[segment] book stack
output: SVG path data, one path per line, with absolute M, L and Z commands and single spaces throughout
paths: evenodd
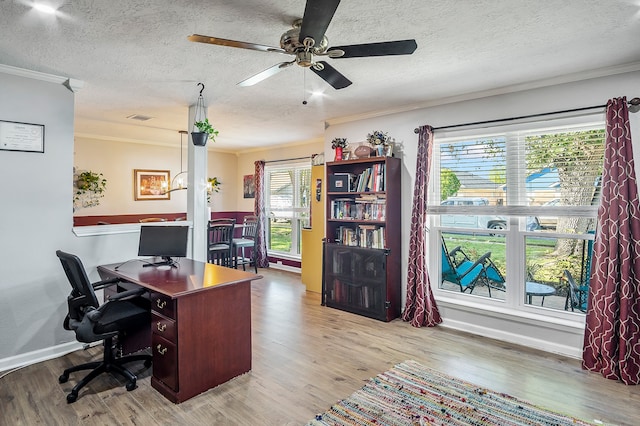
M 357 219 L 362 220 L 366 220 L 385 221 L 386 201 L 386 195 L 371 195 L 362 195 L 354 200 L 356 204 L 355 214 Z
M 358 192 L 377 192 L 385 190 L 385 183 L 384 179 L 385 171 L 385 163 L 377 163 L 366 169 L 355 179 L 355 190 Z
M 354 246 L 366 248 L 385 249 L 385 228 L 382 226 L 365 224 L 361 224 L 354 228 L 347 226 L 339 226 L 336 233 L 336 242 L 346 246 Z
M 373 225 L 363 225 L 358 226 L 358 244 L 360 247 L 381 249 L 385 248 L 385 231 L 384 227 Z

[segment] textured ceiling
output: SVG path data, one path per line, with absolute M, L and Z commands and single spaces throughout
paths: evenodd
M 279 47 L 279 38 L 304 11 L 305 0 L 225 0 L 209 1 L 181 0 L 48 0 L 59 9 L 55 18 L 30 9 L 26 0 L 0 0 L 0 64 L 83 80 L 85 85 L 76 95 L 76 134 L 173 143 L 180 140 L 176 132 L 188 126 L 188 107 L 198 96 L 197 82 L 204 82 L 210 119 L 220 131 L 216 148 L 241 150 L 268 145 L 308 141 L 322 138 L 324 121 L 405 108 L 452 97 L 593 70 L 640 62 L 640 0 L 397 0 L 343 0 L 326 32 L 330 46 L 416 38 L 418 48 L 412 56 L 330 59 L 326 60 L 354 83 L 345 89 L 335 90 L 307 69 L 295 65 L 256 85 L 242 88 L 235 84 L 289 57 L 279 54 L 188 42 L 187 36 L 194 33 Z M 124 118 L 133 114 L 150 116 L 154 119 L 140 123 Z M 322 91 L 323 95 L 312 95 L 311 91 Z

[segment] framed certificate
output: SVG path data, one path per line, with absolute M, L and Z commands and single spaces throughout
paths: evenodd
M 44 153 L 44 125 L 0 120 L 0 150 Z

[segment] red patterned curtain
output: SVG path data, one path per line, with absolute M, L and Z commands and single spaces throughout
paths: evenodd
M 433 143 L 433 129 L 429 126 L 420 126 L 419 131 L 418 150 L 413 202 L 409 248 L 407 287 L 407 296 L 402 319 L 415 327 L 434 326 L 442 322 L 430 285 L 427 268 L 426 240 L 427 200 L 428 182 L 431 165 L 431 159 Z
M 606 109 L 606 126 L 605 157 L 602 184 L 602 195 L 598 213 L 597 231 L 595 238 L 584 342 L 582 366 L 586 369 L 599 372 L 606 378 L 620 380 L 626 384 L 640 384 L 640 208 L 633 156 L 627 102 L 625 97 L 609 100 Z
M 265 268 L 269 266 L 269 262 L 267 254 L 266 243 L 266 222 L 267 220 L 265 212 L 264 191 L 264 177 L 265 161 L 255 161 L 255 192 L 254 209 L 255 213 L 258 217 L 257 236 L 257 244 L 256 263 L 258 267 Z

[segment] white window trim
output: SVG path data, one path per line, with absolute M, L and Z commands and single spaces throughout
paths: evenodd
M 525 253 L 524 244 L 526 236 L 540 236 L 540 233 L 519 230 L 521 218 L 531 215 L 555 215 L 589 217 L 597 217 L 598 206 L 555 207 L 521 206 L 517 205 L 495 206 L 440 206 L 439 182 L 440 158 L 437 154 L 433 156 L 428 192 L 428 227 L 435 232 L 427 231 L 428 252 L 436 255 L 429 255 L 427 260 L 432 290 L 437 301 L 464 311 L 495 315 L 502 319 L 517 318 L 522 321 L 532 324 L 543 323 L 573 329 L 585 329 L 585 314 L 525 304 L 525 290 L 523 285 L 514 285 L 505 300 L 496 299 L 443 289 L 439 287 L 442 265 L 440 232 L 459 229 L 438 226 L 439 215 L 447 213 L 466 214 L 499 215 L 510 217 L 510 229 L 505 231 L 492 230 L 491 232 L 504 234 L 509 248 L 514 248 L 507 251 L 507 264 L 516 265 L 509 275 L 525 277 L 525 261 L 518 256 Z M 553 130 L 559 127 L 581 129 L 597 126 L 604 128 L 604 113 L 595 113 L 591 112 L 552 117 L 548 120 L 528 119 L 513 123 L 498 124 L 488 127 L 480 125 L 453 130 L 434 131 L 434 148 L 445 143 L 467 137 L 479 139 L 505 135 L 515 132 L 530 131 L 543 132 L 548 129 Z M 593 239 L 594 236 L 545 232 L 544 236 L 552 238 L 566 238 Z
M 294 169 L 308 167 L 311 169 L 311 165 L 309 161 L 301 161 L 293 160 L 291 161 L 282 161 L 272 165 L 267 163 L 265 166 L 265 177 L 273 171 Z M 292 207 L 291 210 L 293 215 L 292 220 L 291 238 L 292 242 L 292 246 L 296 243 L 301 243 L 302 236 L 294 222 L 299 223 L 300 220 L 304 220 L 300 217 L 300 213 L 309 212 L 310 214 L 310 209 Z M 267 254 L 278 258 L 301 261 L 301 253 L 294 253 L 278 251 L 270 249 L 267 249 Z M 267 190 L 267 195 L 265 198 L 265 209 L 267 213 L 267 221 L 269 218 L 269 213 L 273 211 L 277 216 L 277 212 L 282 210 L 271 210 L 268 201 L 270 201 Z M 297 193 L 298 189 L 297 186 L 299 182 L 293 182 L 296 187 L 293 192 Z M 265 184 L 270 184 L 270 178 L 265 179 Z M 268 245 L 271 241 L 267 241 Z M 311 188 L 309 190 L 311 194 Z

